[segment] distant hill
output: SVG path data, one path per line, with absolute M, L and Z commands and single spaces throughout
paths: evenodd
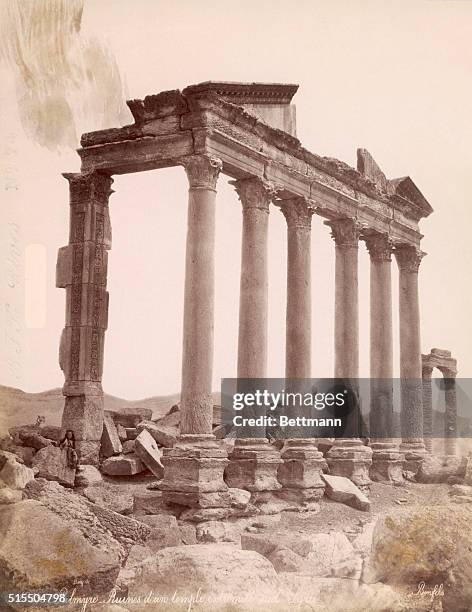
M 60 388 L 53 389 L 37 393 L 28 393 L 15 388 L 0 385 L 0 432 L 16 425 L 34 423 L 38 415 L 44 416 L 48 425 L 60 425 L 64 401 L 64 397 Z M 152 409 L 154 418 L 158 418 L 166 414 L 173 405 L 179 402 L 180 394 L 158 396 L 137 400 L 128 400 L 105 394 L 104 399 L 105 409 L 116 410 L 125 407 L 143 407 Z M 220 393 L 214 393 L 214 403 L 220 403 Z

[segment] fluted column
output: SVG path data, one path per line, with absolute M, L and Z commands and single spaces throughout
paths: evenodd
M 392 438 L 393 424 L 393 362 L 392 315 L 391 257 L 393 246 L 387 234 L 370 231 L 364 237 L 370 257 L 370 378 L 370 419 L 371 447 L 373 451 L 373 461 L 370 472 L 371 478 L 376 481 L 402 482 L 402 457 L 398 450 L 398 446 Z
M 432 379 L 431 381 L 433 367 L 428 365 L 422 364 L 422 391 L 423 413 L 423 426 L 424 444 L 427 452 L 431 454 L 433 450 L 433 440 L 432 436 L 433 432 L 432 409 Z
M 286 323 L 286 366 L 285 370 L 286 382 L 285 388 L 293 392 L 306 392 L 310 390 L 304 388 L 303 379 L 311 378 L 311 223 L 314 207 L 304 198 L 294 198 L 287 200 L 281 200 L 279 204 L 287 222 L 287 300 Z M 285 499 L 308 505 L 322 497 L 325 485 L 320 475 L 327 464 L 316 446 L 316 438 L 309 438 L 307 433 L 293 428 L 294 438 L 287 439 L 282 457 L 283 461 L 278 470 L 278 479 L 284 489 L 278 494 Z
M 351 218 L 340 218 L 326 223 L 330 228 L 336 246 L 335 251 L 335 357 L 334 378 L 347 380 L 354 393 L 354 397 L 358 397 L 359 353 L 358 279 L 358 245 L 361 229 L 357 221 Z M 335 439 L 333 447 L 326 453 L 331 473 L 349 477 L 361 488 L 368 488 L 371 482 L 368 473 L 371 462 L 372 450 L 362 444 L 361 440 L 355 437 L 347 439 Z M 354 420 L 360 414 L 359 408 L 355 406 L 356 414 Z
M 98 463 L 103 423 L 103 393 L 101 384 L 103 368 L 104 340 L 108 317 L 107 268 L 107 252 L 111 245 L 111 231 L 108 204 L 112 181 L 111 177 L 101 172 L 94 171 L 85 173 L 64 174 L 70 185 L 70 228 L 69 245 L 59 249 L 56 274 L 56 285 L 66 289 L 66 323 L 61 337 L 60 350 L 60 365 L 65 377 L 63 391 L 65 402 L 62 418 L 62 428 L 73 430 L 81 463 Z
M 217 446 L 212 433 L 212 418 L 213 412 L 212 389 L 214 304 L 214 259 L 216 183 L 223 164 L 219 159 L 205 155 L 195 155 L 182 160 L 189 182 L 188 216 L 186 249 L 182 365 L 180 440 L 174 447 L 163 450 L 164 477 L 159 486 L 166 502 L 189 506 L 181 517 L 194 521 L 204 520 L 208 517 L 224 518 L 229 511 L 229 501 L 223 475 L 227 462 L 227 452 Z
M 446 455 L 457 455 L 457 408 L 456 385 L 456 373 L 454 370 L 447 368 L 440 368 L 444 378 L 445 398 L 445 415 L 444 442 L 445 446 L 444 451 Z
M 264 379 L 267 374 L 268 278 L 268 266 L 267 262 L 269 207 L 274 191 L 273 186 L 258 176 L 244 179 L 232 181 L 241 202 L 243 215 L 238 348 L 238 360 L 237 371 L 238 379 Z M 279 453 L 268 443 L 264 427 L 257 431 L 251 427 L 252 436 L 236 439 L 233 452 L 229 456 L 230 462 L 225 472 L 225 479 L 229 487 L 242 488 L 252 491 L 251 502 L 257 505 L 265 503 L 268 493 L 280 488 L 277 478 L 277 469 L 280 462 Z M 246 383 L 239 383 L 244 385 L 244 391 L 250 391 Z M 251 416 L 250 409 L 246 409 L 243 414 Z
M 399 269 L 399 303 L 400 325 L 400 366 L 401 388 L 401 418 L 402 440 L 401 450 L 405 453 L 406 466 L 413 469 L 417 469 L 425 451 L 423 439 L 422 386 L 422 377 L 418 275 L 419 266 L 424 255 L 418 248 L 412 245 L 405 244 L 395 247 L 395 254 Z

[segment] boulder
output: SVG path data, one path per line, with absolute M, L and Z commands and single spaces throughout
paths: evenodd
M 104 474 L 115 476 L 131 476 L 143 472 L 146 468 L 140 459 L 134 454 L 128 454 L 124 456 L 117 456 L 111 457 L 105 460 L 102 465 L 102 470 Z
M 201 544 L 166 548 L 159 551 L 152 557 L 145 560 L 140 566 L 140 572 L 133 584 L 129 586 L 128 596 L 151 592 L 171 596 L 177 589 L 179 595 L 188 596 L 196 593 L 216 595 L 223 598 L 234 597 L 244 600 L 251 606 L 247 609 L 262 609 L 268 597 L 272 598 L 277 595 L 278 589 L 277 575 L 271 563 L 256 552 L 240 550 L 229 544 Z
M 466 470 L 466 466 L 467 458 L 456 456 L 425 455 L 423 460 L 416 475 L 416 481 L 422 483 L 446 483 L 450 477 L 464 477 Z
M 38 476 L 45 479 L 59 482 L 61 484 L 68 487 L 73 487 L 75 483 L 76 470 L 69 467 L 67 460 L 67 454 L 66 450 L 52 445 L 48 445 L 37 452 L 32 461 L 33 467 L 39 468 Z
M 379 519 L 374 530 L 371 563 L 376 579 L 394 585 L 416 589 L 418 583 L 423 581 L 428 585 L 444 585 L 443 606 L 445 610 L 469 610 L 472 605 L 472 531 L 471 512 L 467 506 L 425 506 L 415 508 L 398 510 L 395 514 L 386 516 Z
M 267 558 L 272 564 L 277 573 L 286 572 L 294 572 L 301 571 L 304 567 L 304 559 L 301 557 L 292 550 L 288 549 L 277 549 L 270 553 Z
M 108 483 L 103 481 L 87 487 L 83 490 L 83 494 L 89 501 L 123 515 L 128 515 L 132 513 L 133 505 L 133 495 L 130 490 L 126 485 Z
M 152 419 L 152 410 L 147 408 L 137 407 L 125 407 L 114 410 L 106 410 L 104 414 L 109 414 L 113 419 L 116 425 L 120 424 L 126 428 L 135 428 L 140 421 Z
M 0 481 L 12 489 L 23 489 L 29 481 L 33 480 L 35 475 L 33 469 L 30 468 L 19 462 L 14 454 L 6 453 L 6 451 L 2 451 L 0 458 Z
M 134 441 L 136 454 L 148 468 L 158 479 L 162 479 L 164 474 L 164 469 L 161 460 L 161 452 L 158 447 L 156 442 L 150 433 L 145 429 L 143 429 Z
M 333 531 L 329 533 L 318 533 L 306 534 L 305 537 L 312 545 L 312 551 L 306 556 L 307 567 L 312 574 L 318 576 L 330 576 L 332 573 L 332 568 L 336 566 L 341 562 L 351 557 L 354 552 L 354 548 L 345 534 Z
M 75 487 L 87 487 L 98 484 L 102 482 L 102 476 L 100 472 L 95 466 L 89 465 L 79 465 L 76 472 L 75 483 Z
M 179 430 L 175 427 L 164 426 L 159 423 L 155 423 L 151 421 L 142 421 L 137 426 L 137 430 L 139 435 L 143 430 L 147 430 L 152 437 L 159 445 L 170 448 L 178 441 L 179 435 Z
M 11 451 L 18 456 L 24 464 L 30 467 L 32 466 L 33 458 L 36 452 L 36 449 L 28 446 L 14 446 Z
M 14 505 L 0 507 L 0 588 L 18 591 L 36 591 L 40 590 L 57 591 L 64 588 L 70 590 L 77 586 L 77 592 L 83 595 L 96 595 L 109 593 L 114 584 L 119 572 L 119 562 L 113 555 L 92 545 L 90 541 L 73 525 L 60 518 L 51 510 L 37 501 L 25 500 Z M 31 536 L 34 527 L 34 537 Z
M 325 494 L 331 499 L 335 501 L 340 502 L 353 507 L 359 510 L 366 511 L 370 510 L 370 502 L 366 495 L 350 480 L 347 477 L 322 474 L 322 477 L 326 484 Z
M 35 432 L 23 431 L 19 431 L 19 437 L 23 445 L 39 450 L 45 447 L 54 444 L 50 439 L 44 437 L 40 434 Z
M 22 443 L 20 435 L 26 435 L 29 433 L 39 433 L 39 427 L 35 425 L 29 424 L 31 425 L 25 425 L 12 427 L 8 430 L 11 437 L 16 445 L 21 445 Z
M 132 440 L 125 440 L 122 444 L 122 450 L 123 454 L 135 453 L 135 441 L 134 439 Z
M 0 490 L 0 505 L 7 504 L 12 504 L 21 501 L 23 496 L 21 490 L 17 489 L 12 489 L 8 487 L 2 487 Z
M 105 412 L 103 423 L 103 429 L 101 439 L 100 452 L 103 457 L 109 457 L 120 454 L 122 451 L 122 444 L 118 435 L 117 429 L 113 420 L 109 413 Z

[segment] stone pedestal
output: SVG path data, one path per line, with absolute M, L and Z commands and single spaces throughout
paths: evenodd
M 352 387 L 357 388 L 357 384 L 359 365 L 359 354 L 358 281 L 358 245 L 361 229 L 356 220 L 351 218 L 340 218 L 326 222 L 331 229 L 331 233 L 336 245 L 335 276 L 335 378 L 349 380 Z M 335 439 L 333 446 L 326 455 L 331 474 L 348 477 L 358 486 L 365 489 L 370 485 L 369 470 L 371 462 L 372 451 L 364 445 L 358 437 L 351 439 Z
M 229 487 L 243 489 L 253 492 L 266 491 L 277 491 L 282 487 L 277 478 L 277 471 L 281 462 L 280 455 L 265 438 L 247 439 L 243 438 L 236 440 L 233 451 L 229 455 L 230 462 L 225 471 L 225 481 Z
M 283 488 L 277 495 L 283 499 L 300 503 L 319 500 L 323 496 L 325 484 L 321 477 L 322 472 L 328 468 L 322 454 L 317 449 L 313 439 L 292 439 L 287 441 L 284 452 L 280 455 L 283 460 L 278 469 L 278 479 Z
M 399 484 L 403 483 L 404 479 L 402 474 L 403 470 L 404 456 L 400 451 L 396 443 L 385 440 L 371 443 L 372 453 L 372 463 L 369 474 L 372 481 Z

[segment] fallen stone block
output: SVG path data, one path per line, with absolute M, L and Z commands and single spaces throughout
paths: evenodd
M 39 432 L 43 437 L 51 440 L 56 442 L 60 442 L 63 436 L 62 428 L 59 426 L 49 425 L 45 425 L 39 428 Z
M 180 534 L 182 539 L 182 544 L 188 545 L 197 544 L 196 529 L 196 525 L 183 521 L 178 521 Z
M 283 534 L 277 533 L 275 536 L 273 533 L 267 534 L 242 533 L 241 538 L 241 546 L 243 550 L 253 550 L 266 557 L 276 550 L 283 549 L 289 549 L 301 557 L 307 557 L 309 553 L 313 550 L 313 544 L 308 538 L 304 538 L 297 534 Z
M 35 425 L 29 424 L 30 425 L 25 425 L 12 427 L 8 430 L 11 437 L 16 445 L 21 445 L 22 443 L 20 435 L 25 435 L 29 433 L 39 433 L 39 427 Z
M 147 408 L 135 407 L 124 407 L 117 410 L 105 410 L 105 414 L 110 414 L 116 425 L 120 424 L 127 428 L 135 428 L 140 421 L 152 419 L 152 410 Z
M 416 481 L 422 483 L 446 483 L 450 477 L 465 477 L 466 469 L 467 458 L 456 456 L 446 456 L 426 455 L 423 460 L 416 475 Z
M 135 440 L 125 440 L 122 444 L 122 450 L 123 454 L 135 453 Z
M 158 490 L 146 490 L 134 494 L 133 509 L 133 514 L 137 515 L 144 514 L 148 515 L 163 514 L 173 514 L 172 509 L 163 501 L 162 491 Z
M 155 476 L 159 479 L 163 478 L 164 470 L 161 460 L 161 452 L 158 447 L 156 442 L 150 433 L 144 428 L 139 434 L 135 441 L 134 440 L 136 454 Z
M 116 423 L 116 427 L 119 439 L 123 443 L 128 440 L 126 428 L 122 425 L 118 423 L 117 425 Z
M 144 430 L 147 430 L 156 442 L 160 445 L 168 448 L 172 448 L 179 438 L 179 432 L 177 428 L 160 425 L 160 423 L 155 423 L 151 421 L 142 421 L 137 426 L 138 435 Z
M 89 465 L 79 465 L 76 472 L 75 483 L 75 487 L 87 487 L 93 485 L 98 484 L 102 482 L 102 476 L 100 472 L 95 466 Z
M 462 485 L 456 484 L 451 487 L 449 494 L 452 496 L 471 496 L 472 498 L 472 486 L 470 485 Z
M 177 411 L 167 413 L 163 418 L 153 420 L 158 424 L 167 427 L 180 428 L 180 420 L 181 416 L 179 410 L 175 410 Z
M 326 484 L 325 494 L 332 500 L 348 505 L 363 511 L 368 511 L 370 508 L 370 502 L 366 495 L 350 480 L 346 477 L 323 474 L 321 475 Z
M 33 469 L 26 466 L 18 461 L 17 462 L 16 455 L 2 451 L 0 458 L 0 480 L 7 486 L 12 489 L 23 489 L 29 481 L 33 480 L 35 476 Z
M 329 533 L 318 533 L 306 534 L 305 538 L 309 540 L 312 545 L 312 550 L 306 557 L 306 568 L 315 576 L 328 576 L 332 575 L 332 568 L 337 566 L 346 559 L 351 557 L 354 553 L 354 548 L 345 534 L 333 531 Z
M 141 522 L 147 524 L 152 528 L 152 532 L 146 541 L 146 546 L 155 552 L 156 551 L 166 547 L 179 546 L 183 544 L 181 533 L 175 516 L 162 514 L 156 515 L 146 515 L 135 518 Z
M 267 558 L 272 564 L 277 573 L 286 572 L 296 572 L 301 571 L 304 567 L 304 562 L 303 558 L 290 549 L 278 549 L 271 552 L 267 557 Z
M 143 472 L 146 468 L 140 459 L 140 458 L 133 454 L 129 454 L 122 456 L 114 456 L 105 460 L 102 465 L 102 473 L 113 476 L 131 476 Z
M 29 447 L 39 450 L 47 446 L 52 445 L 52 441 L 49 439 L 44 437 L 38 433 L 34 432 L 29 432 L 19 431 L 19 437 L 23 445 Z
M 89 501 L 123 515 L 128 515 L 132 513 L 133 507 L 133 495 L 129 487 L 119 484 L 117 485 L 103 481 L 96 484 L 86 487 L 82 493 Z
M 38 476 L 45 479 L 59 482 L 61 484 L 68 487 L 73 487 L 75 483 L 76 470 L 68 466 L 66 450 L 52 445 L 43 448 L 36 453 L 33 459 L 33 467 L 38 468 Z
M 240 508 L 242 509 L 246 507 L 250 502 L 251 494 L 249 491 L 243 489 L 233 488 L 229 488 L 228 491 L 231 506 L 236 508 Z
M 119 438 L 115 424 L 110 414 L 104 413 L 103 428 L 101 440 L 100 452 L 103 457 L 109 457 L 120 454 L 122 451 L 122 444 Z
M 112 588 L 118 575 L 120 562 L 105 550 L 101 550 L 91 544 L 80 531 L 39 502 L 28 499 L 13 505 L 0 506 L 0 583 L 15 591 L 43 590 L 56 591 L 63 589 L 71 590 L 76 586 L 78 595 L 96 595 L 108 593 Z M 32 528 L 35 534 L 32 538 Z
M 125 429 L 127 438 L 129 440 L 133 440 L 137 437 L 138 433 L 136 427 L 130 427 L 132 428 L 127 428 Z

